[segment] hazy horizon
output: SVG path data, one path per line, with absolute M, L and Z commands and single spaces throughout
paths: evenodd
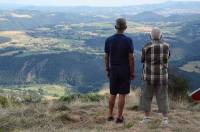
M 1 0 L 0 3 L 3 4 L 14 4 L 29 5 L 46 6 L 126 6 L 135 5 L 150 4 L 154 4 L 166 2 L 175 1 L 184 1 L 182 2 L 189 1 L 199 1 L 200 3 L 200 0 L 133 0 L 135 1 L 131 0 L 122 1 L 120 0 L 86 0 L 77 0 L 73 1 L 69 0 L 58 0 L 60 1 L 52 0 L 14 0 L 16 1 L 10 0 Z

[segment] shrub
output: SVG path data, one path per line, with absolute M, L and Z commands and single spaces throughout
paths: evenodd
M 76 94 L 78 95 L 75 94 L 73 95 L 62 96 L 58 99 L 61 101 L 64 101 L 68 103 L 69 103 L 76 100 L 76 99 L 80 97 L 80 95 Z
M 0 93 L 4 93 L 4 90 L 2 89 L 0 89 Z
M 90 93 L 86 94 L 76 94 L 59 97 L 61 98 L 58 100 L 63 101 L 64 101 L 69 103 L 76 100 L 76 99 L 80 99 L 82 101 L 97 102 L 105 98 L 103 97 L 105 96 L 100 95 L 96 93 Z
M 42 95 L 44 95 L 44 91 L 41 87 L 40 89 L 39 87 L 38 92 L 39 93 Z
M 29 95 L 25 95 L 24 98 L 25 102 L 30 102 L 28 103 L 32 102 L 32 97 Z
M 8 100 L 6 97 L 2 96 L 0 96 L 0 103 L 1 107 L 5 108 L 6 107 L 9 105 Z
M 174 75 L 170 75 L 169 88 L 169 95 L 171 99 L 175 100 L 179 100 L 186 99 L 187 97 L 187 93 L 189 88 L 188 81 L 185 79 L 181 77 Z
M 42 95 L 36 91 L 34 91 L 28 90 L 27 92 L 26 90 L 23 96 L 25 102 L 30 102 L 28 103 L 33 102 L 35 103 L 36 102 L 40 102 L 42 98 Z
M 83 101 L 97 102 L 103 99 L 105 99 L 103 98 L 105 97 L 98 94 L 94 93 L 90 93 L 86 94 L 81 96 L 83 97 L 81 97 Z
M 59 95 L 57 94 L 53 94 L 53 97 L 59 97 Z

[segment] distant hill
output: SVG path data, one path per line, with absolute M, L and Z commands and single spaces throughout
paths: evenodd
M 85 92 L 94 90 L 95 91 L 101 87 L 105 82 L 103 67 L 101 59 L 94 56 L 79 53 L 74 52 L 74 53 L 49 54 L 43 55 L 37 55 L 25 57 L 12 57 L 14 56 L 6 57 L 0 57 L 0 85 L 7 85 L 26 84 L 37 83 L 42 84 L 46 84 L 63 83 L 68 84 L 74 86 L 74 90 L 75 89 L 80 92 Z
M 100 7 L 82 6 L 40 6 L 27 5 L 13 4 L 0 4 L 0 10 L 14 10 L 18 9 L 23 10 L 36 10 L 45 11 L 50 12 L 48 11 L 57 12 L 71 12 L 78 13 L 97 14 L 108 14 L 113 12 L 118 13 L 122 13 L 122 11 L 127 14 L 128 13 L 136 13 L 148 11 L 156 11 L 157 13 L 164 10 L 169 10 L 179 9 L 175 12 L 178 13 L 182 8 L 182 12 L 184 10 L 188 10 L 199 11 L 195 13 L 197 13 L 199 12 L 200 2 L 196 1 L 169 1 L 171 2 L 166 2 L 158 4 L 148 4 L 142 5 L 115 7 Z
M 167 8 L 174 9 L 172 8 L 177 9 L 177 8 L 180 9 L 191 9 L 196 10 L 194 9 L 199 9 L 200 5 L 200 2 L 198 1 L 170 1 L 172 2 L 167 2 L 160 4 L 156 5 L 159 6 L 161 8 Z
M 155 22 L 162 21 L 165 17 L 154 12 L 148 11 L 144 11 L 146 12 L 138 13 L 138 14 L 133 16 L 133 20 L 136 21 L 152 22 Z

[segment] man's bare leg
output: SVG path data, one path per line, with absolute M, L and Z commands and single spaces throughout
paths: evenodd
M 109 117 L 113 117 L 113 110 L 115 105 L 116 95 L 111 95 L 109 99 Z
M 119 95 L 118 106 L 118 118 L 120 118 L 121 119 L 123 115 L 123 112 L 125 103 L 125 99 L 126 95 Z

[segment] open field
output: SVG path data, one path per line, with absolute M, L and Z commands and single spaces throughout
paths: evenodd
M 70 91 L 70 87 L 69 87 L 62 85 L 58 85 L 42 84 L 33 84 L 31 85 L 24 85 L 12 87 L 13 86 L 9 87 L 4 87 L 0 88 L 1 90 L 0 94 L 1 93 L 3 95 L 12 95 L 10 96 L 15 95 L 17 98 L 17 94 L 20 98 L 21 95 L 20 94 L 24 92 L 35 92 L 40 94 L 45 98 L 57 97 L 57 99 L 62 96 L 67 95 L 71 92 L 68 91 Z
M 11 40 L 10 42 L 2 43 L 0 46 L 0 48 L 5 49 L 3 48 L 13 47 L 19 49 L 24 49 L 23 52 L 24 54 L 28 53 L 38 53 L 38 54 L 42 52 L 48 52 L 50 47 L 52 48 L 52 47 L 56 46 L 56 44 L 60 42 L 59 40 L 50 38 L 35 38 L 28 36 L 25 32 L 21 31 L 2 31 L 1 33 L 0 31 L 0 36 L 8 37 L 12 39 Z M 7 53 L 5 53 L 7 54 L 3 54 L 0 56 L 11 55 Z
M 68 52 L 74 51 L 83 52 L 95 52 L 94 50 L 88 47 L 84 47 L 84 42 L 82 41 L 66 39 L 59 39 L 47 37 L 39 37 L 35 38 L 28 35 L 23 31 L 2 31 L 1 33 L 0 31 L 0 36 L 7 37 L 11 39 L 11 41 L 3 43 L 0 45 L 0 49 L 10 48 L 10 47 L 14 48 L 19 49 L 19 50 L 5 52 L 5 53 L 0 54 L 0 56 L 10 56 L 14 54 L 19 52 L 21 48 L 23 53 L 21 56 L 23 55 L 23 56 L 35 54 L 47 54 L 51 53 Z
M 189 62 L 181 67 L 179 68 L 184 71 L 191 72 L 200 73 L 200 61 L 192 61 L 190 62 Z

